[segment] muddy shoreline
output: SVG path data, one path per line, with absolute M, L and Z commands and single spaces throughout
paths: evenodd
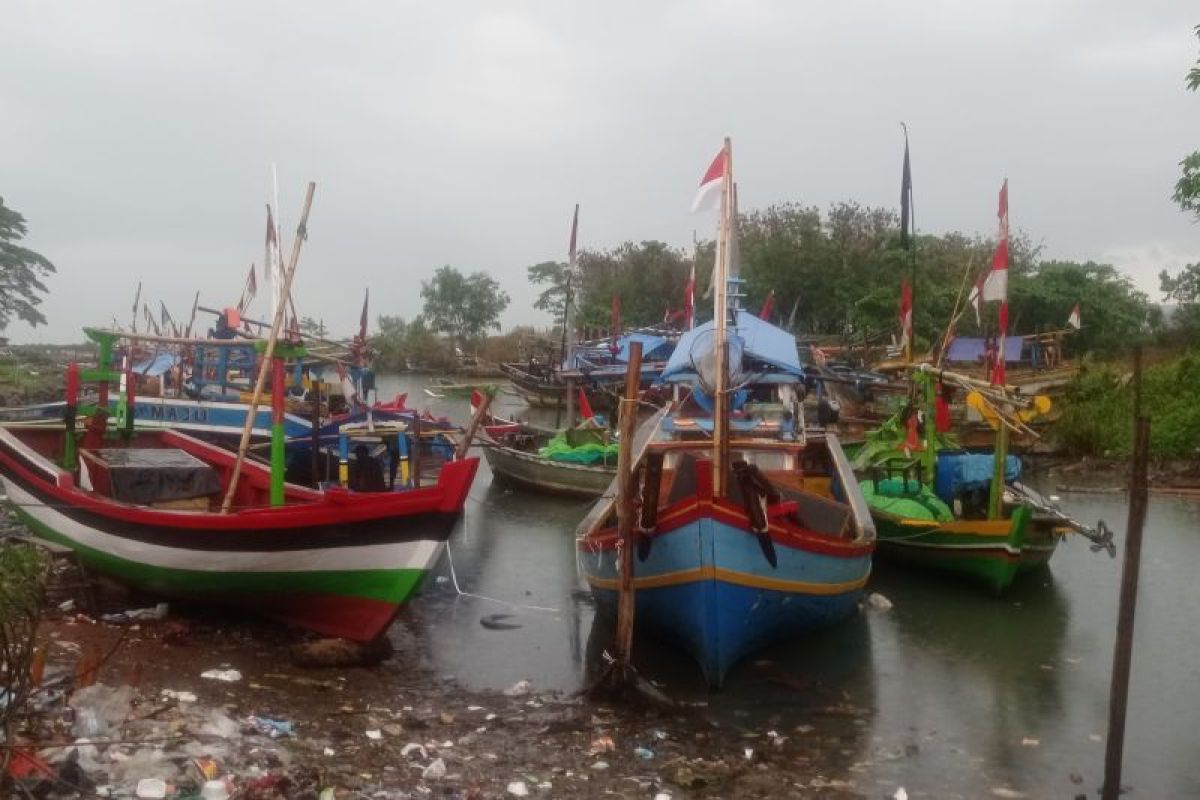
M 267 623 L 239 622 L 188 612 L 159 621 L 113 626 L 81 614 L 59 614 L 43 622 L 39 637 L 47 652 L 47 675 L 74 675 L 91 654 L 112 653 L 96 671 L 96 680 L 108 687 L 132 686 L 135 698 L 125 722 L 108 733 L 123 743 L 84 748 L 87 777 L 111 796 L 127 796 L 136 782 L 121 765 L 158 751 L 168 783 L 183 797 L 199 788 L 192 760 L 211 753 L 241 797 L 285 798 L 350 797 L 412 797 L 495 798 L 527 795 L 546 797 L 868 797 L 882 791 L 849 756 L 855 749 L 843 745 L 862 736 L 866 712 L 843 702 L 814 708 L 809 722 L 787 729 L 758 729 L 716 720 L 706 713 L 703 702 L 669 711 L 642 704 L 610 704 L 521 685 L 502 692 L 467 690 L 450 677 L 437 675 L 424 663 L 419 639 L 405 632 L 406 620 L 398 620 L 393 654 L 375 667 L 305 669 L 295 665 L 290 653 L 299 636 Z M 44 748 L 46 743 L 75 743 L 75 718 L 61 702 L 43 707 L 31 717 L 25 738 L 53 764 L 80 746 Z M 295 735 L 272 738 L 246 723 L 251 716 L 290 723 Z M 237 723 L 238 733 L 224 736 L 203 733 L 214 711 Z M 230 683 L 200 677 L 209 669 L 236 670 L 241 678 Z

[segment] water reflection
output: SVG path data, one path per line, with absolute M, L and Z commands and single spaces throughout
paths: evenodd
M 888 796 L 902 784 L 913 797 L 987 797 L 997 786 L 1022 791 L 1029 797 L 1072 797 L 1100 784 L 1120 561 L 1089 552 L 1085 542 L 1067 539 L 1047 570 L 1018 582 L 1004 598 L 996 599 L 974 585 L 878 564 L 870 586 L 894 602 L 891 612 L 867 612 L 837 627 L 756 653 L 733 670 L 722 693 L 708 694 L 697 667 L 674 647 L 640 635 L 634 642 L 635 665 L 674 697 L 705 704 L 702 713 L 747 730 L 840 740 L 846 765 L 868 796 Z M 593 673 L 599 652 L 611 641 L 611 621 L 594 619 L 590 598 L 577 581 L 571 534 L 590 504 L 492 488 L 486 465 L 480 471 L 464 518 L 450 540 L 462 589 L 526 605 L 546 606 L 554 611 L 513 608 L 457 595 L 449 583 L 429 582 L 406 618 L 420 637 L 403 652 L 422 653 L 436 669 L 475 687 L 502 689 L 526 678 L 540 690 L 576 691 Z M 1126 745 L 1126 780 L 1141 797 L 1200 797 L 1200 704 L 1193 699 L 1200 676 L 1200 590 L 1193 574 L 1200 559 L 1200 503 L 1154 496 L 1147 524 Z M 1086 520 L 1107 519 L 1119 531 L 1127 509 L 1123 495 L 1062 494 L 1066 510 Z M 446 399 L 433 409 L 464 420 L 467 403 Z M 480 620 L 505 612 L 516 629 L 489 629 Z M 408 387 L 423 405 L 419 379 Z

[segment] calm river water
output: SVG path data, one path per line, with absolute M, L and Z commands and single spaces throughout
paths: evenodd
M 1002 600 L 967 586 L 877 563 L 870 588 L 893 601 L 892 611 L 866 611 L 834 629 L 761 652 L 734 670 L 721 693 L 708 694 L 693 663 L 670 648 L 640 638 L 634 643 L 637 667 L 673 697 L 705 704 L 708 713 L 761 732 L 771 727 L 795 736 L 820 735 L 833 716 L 854 720 L 843 751 L 861 789 L 875 783 L 884 797 L 903 785 L 912 797 L 986 797 L 997 787 L 1035 797 L 1095 796 L 1102 776 L 1108 696 L 1121 561 L 1090 552 L 1083 540 L 1068 540 L 1059 549 L 1048 572 L 1018 585 Z M 485 462 L 476 480 L 466 513 L 449 546 L 461 590 L 514 604 L 457 595 L 446 562 L 413 605 L 408 624 L 417 630 L 434 668 L 473 687 L 502 689 L 524 678 L 540 690 L 574 691 L 585 684 L 612 632 L 594 621 L 591 599 L 576 573 L 572 531 L 591 503 L 550 498 L 493 486 Z M 1200 502 L 1153 496 L 1146 530 L 1126 743 L 1125 780 L 1139 798 L 1200 797 L 1200 589 L 1194 571 L 1200 560 Z M 1061 494 L 1064 508 L 1084 520 L 1105 519 L 1117 532 L 1119 550 L 1127 511 L 1122 494 Z M 466 401 L 425 397 L 423 375 L 381 378 L 381 395 L 408 389 L 411 403 L 466 420 Z M 498 409 L 553 424 L 553 411 L 539 415 L 502 393 Z M 484 628 L 481 619 L 498 613 L 511 629 Z

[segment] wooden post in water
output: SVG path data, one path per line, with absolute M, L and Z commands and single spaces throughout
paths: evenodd
M 319 488 L 321 480 L 321 463 L 322 459 L 321 446 L 321 379 L 313 377 L 311 381 L 310 400 L 310 423 L 311 427 L 310 438 L 310 464 L 312 488 Z
M 482 421 L 487 414 L 494 396 L 494 390 L 483 391 L 483 400 L 470 422 L 464 437 L 460 442 L 455 454 L 455 460 L 464 458 L 468 451 Z
M 1121 581 L 1119 607 L 1110 694 L 1109 716 L 1102 800 L 1117 800 L 1120 794 L 1126 715 L 1131 668 L 1132 651 L 1143 531 L 1148 504 L 1148 457 L 1150 434 L 1150 419 L 1142 415 L 1141 399 L 1142 360 L 1140 347 L 1135 351 L 1134 382 L 1134 445 L 1129 496 L 1129 507 Z
M 221 509 L 223 514 L 230 511 L 248 447 L 267 374 L 274 356 L 276 343 L 283 326 L 285 306 L 281 304 L 276 310 L 249 406 L 235 462 Z M 282 292 L 285 296 L 289 294 L 298 262 L 302 243 L 307 237 L 306 226 L 315 190 L 315 183 L 309 182 L 306 197 L 284 280 Z
M 635 612 L 634 563 L 633 555 L 635 518 L 633 476 L 633 442 L 636 425 L 642 354 L 642 342 L 631 341 L 625 391 L 619 406 L 619 429 L 620 435 L 617 472 L 618 570 L 619 587 L 618 594 L 616 639 L 614 644 L 617 681 L 629 675 Z

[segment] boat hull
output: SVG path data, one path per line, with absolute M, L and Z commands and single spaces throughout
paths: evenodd
M 291 486 L 290 491 L 313 502 L 224 513 L 165 510 L 101 501 L 74 487 L 71 473 L 52 471 L 8 432 L 0 430 L 0 463 L 4 486 L 21 519 L 35 535 L 75 550 L 86 566 L 132 587 L 155 594 L 241 608 L 327 635 L 367 642 L 383 634 L 439 557 L 459 515 L 478 462 L 471 459 L 444 465 L 436 486 L 407 492 L 356 494 L 343 491 L 319 492 Z M 191 439 L 193 449 L 205 445 Z M 260 468 L 247 462 L 247 471 Z
M 872 514 L 876 526 L 879 558 L 899 563 L 933 569 L 980 582 L 997 594 L 1004 593 L 1020 575 L 1046 567 L 1061 538 L 1056 526 L 1032 523 L 1028 507 L 1016 507 L 1010 518 L 998 520 L 957 520 L 951 523 L 939 524 L 917 519 L 907 519 L 873 509 Z
M 497 445 L 490 445 L 482 448 L 495 478 L 504 483 L 532 491 L 570 497 L 590 498 L 599 497 L 610 485 L 616 473 L 615 467 L 591 466 L 553 461 L 534 454 Z
M 698 661 L 710 686 L 720 688 L 730 668 L 749 653 L 765 645 L 836 623 L 854 614 L 871 567 L 872 544 L 790 535 L 773 525 L 768 533 L 776 562 L 772 566 L 760 537 L 749 531 L 749 519 L 732 505 L 694 500 L 665 514 L 656 531 L 639 548 L 634 567 L 635 611 L 638 622 L 676 641 Z M 579 565 L 602 610 L 614 611 L 619 589 L 615 532 L 578 542 Z

